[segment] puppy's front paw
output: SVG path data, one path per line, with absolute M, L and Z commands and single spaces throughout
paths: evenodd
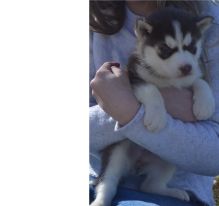
M 166 112 L 165 109 L 157 107 L 149 107 L 145 110 L 146 112 L 144 118 L 144 124 L 150 132 L 157 132 L 164 128 L 166 124 L 167 118 Z
M 205 120 L 211 117 L 213 114 L 215 110 L 215 103 L 214 99 L 212 95 L 209 95 L 204 98 L 197 96 L 194 97 L 193 112 L 195 116 L 198 120 Z

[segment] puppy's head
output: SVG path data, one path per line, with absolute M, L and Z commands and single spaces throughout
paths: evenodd
M 204 33 L 212 23 L 213 19 L 211 16 L 199 17 L 194 16 L 189 13 L 178 9 L 168 8 L 153 13 L 148 18 L 143 20 L 139 19 L 136 23 L 135 33 L 136 33 L 138 43 L 137 50 L 140 55 L 147 65 L 151 67 L 155 74 L 157 74 L 162 77 L 169 78 L 178 78 L 184 79 L 190 76 L 200 76 L 201 74 L 198 63 L 201 52 L 201 44 Z

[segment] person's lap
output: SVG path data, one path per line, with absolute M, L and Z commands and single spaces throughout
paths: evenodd
M 199 205 L 200 206 L 200 203 L 198 204 L 191 202 L 187 202 L 179 200 L 174 198 L 158 195 L 154 194 L 150 194 L 137 191 L 130 189 L 119 187 L 117 193 L 117 194 L 113 200 L 111 206 L 197 206 Z M 92 186 L 90 189 L 90 203 L 94 200 L 95 194 L 94 189 Z

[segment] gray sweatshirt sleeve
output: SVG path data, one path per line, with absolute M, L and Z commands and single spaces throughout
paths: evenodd
M 89 116 L 89 124 L 90 131 L 89 129 L 90 143 L 90 152 L 94 155 L 98 156 L 100 151 L 106 147 L 125 138 L 123 135 L 118 132 L 115 132 L 114 130 L 116 122 L 99 107 L 99 105 L 94 106 L 90 107 Z
M 130 140 L 156 154 L 184 170 L 195 173 L 208 176 L 214 176 L 219 174 L 219 139 L 216 131 L 218 128 L 218 124 L 211 121 L 202 121 L 195 123 L 185 123 L 179 120 L 174 119 L 170 116 L 168 116 L 168 123 L 164 129 L 158 133 L 149 133 L 143 124 L 144 107 L 141 107 L 134 119 L 122 128 L 120 128 L 117 123 L 115 126 L 115 121 L 106 114 L 98 105 L 90 109 L 90 152 L 98 156 L 100 150 L 111 144 L 119 141 L 125 138 L 129 138 Z
M 211 121 L 202 121 L 195 123 L 185 123 L 179 120 L 174 119 L 170 116 L 168 116 L 168 123 L 164 129 L 158 133 L 149 133 L 143 124 L 143 120 L 144 110 L 142 106 L 138 113 L 132 121 L 124 127 L 120 128 L 117 124 L 114 130 L 118 133 L 128 138 L 132 141 L 154 153 L 158 155 L 164 159 L 176 165 L 182 169 L 191 172 L 198 174 L 209 176 L 214 176 L 219 174 L 219 139 L 215 129 L 219 126 Z

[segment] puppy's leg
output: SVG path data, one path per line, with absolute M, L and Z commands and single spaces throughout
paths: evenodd
M 193 93 L 194 91 L 193 100 L 194 98 L 193 110 L 195 117 L 199 120 L 205 120 L 211 117 L 213 114 L 215 110 L 215 101 L 211 90 L 209 86 L 204 80 L 200 79 L 197 79 L 193 85 Z
M 185 201 L 189 201 L 190 200 L 189 196 L 187 192 L 183 190 L 174 188 L 169 188 L 167 187 L 167 183 L 169 182 L 173 175 L 175 171 L 175 167 L 172 165 L 160 159 L 153 163 L 149 164 L 147 168 L 146 166 L 145 172 L 148 174 L 147 177 L 141 186 L 141 190 L 144 192 L 152 193 L 167 196 L 174 197 Z
M 144 123 L 148 130 L 152 132 L 155 132 L 160 130 L 165 127 L 166 121 L 166 111 L 163 99 L 159 91 L 154 85 L 150 84 L 140 84 L 142 85 L 138 85 L 134 86 L 134 92 L 137 99 L 143 104 L 145 108 L 145 112 Z
M 129 158 L 127 154 L 129 146 L 129 141 L 124 141 L 115 146 L 112 151 L 109 161 L 106 167 L 105 171 L 96 188 L 96 199 L 92 202 L 90 206 L 110 206 L 112 200 L 116 193 L 117 189 L 117 187 L 122 176 L 123 177 L 130 169 L 130 163 Z

